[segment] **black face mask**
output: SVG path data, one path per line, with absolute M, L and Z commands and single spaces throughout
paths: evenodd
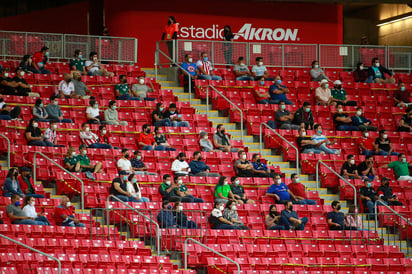
M 69 83 L 73 80 L 71 78 L 66 81 Z
M 293 210 L 293 205 L 291 205 L 287 208 L 291 211 Z
M 221 134 L 224 134 L 225 132 L 224 128 L 222 131 L 221 129 Z
M 4 101 L 4 99 L 2 98 L 0 98 L 0 103 Z
M 337 208 L 336 208 L 338 211 L 341 210 L 341 206 L 339 206 L 341 205 L 337 206 Z
M 127 79 L 123 79 L 122 81 L 123 83 L 127 83 Z
M 198 158 L 198 161 L 201 161 L 202 157 L 200 155 Z
M 179 159 L 180 162 L 184 162 L 186 160 L 182 159 Z
M 387 182 L 383 185 L 387 187 L 389 186 L 389 182 Z
M 278 216 L 278 212 L 276 211 L 272 211 L 271 214 L 273 216 Z
M 129 158 L 129 154 L 126 154 L 125 157 L 127 160 Z
M 146 134 L 147 132 L 148 134 L 151 132 L 150 128 L 146 130 Z
M 261 163 L 261 159 L 257 159 L 256 161 L 257 163 Z
M 79 76 L 77 79 L 77 81 L 81 82 L 82 78 Z

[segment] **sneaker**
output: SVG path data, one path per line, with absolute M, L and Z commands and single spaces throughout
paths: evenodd
M 95 180 L 95 177 L 94 177 L 92 172 L 88 171 L 86 172 L 85 173 L 86 177 L 91 180 Z

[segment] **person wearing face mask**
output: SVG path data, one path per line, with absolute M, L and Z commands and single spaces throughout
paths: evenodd
M 188 220 L 188 219 L 183 210 L 184 210 L 184 207 L 181 201 L 176 201 L 173 206 L 172 211 L 174 217 L 179 228 L 197 229 L 199 228 L 195 222 L 191 220 Z
M 269 91 L 270 97 L 273 102 L 277 104 L 281 102 L 283 102 L 287 105 L 293 105 L 293 102 L 289 101 L 286 94 L 289 93 L 289 89 L 286 86 L 282 85 L 282 81 L 281 77 L 278 75 L 274 77 L 274 82 L 275 83 L 270 86 Z
M 220 203 L 225 204 L 230 200 L 236 200 L 234 194 L 232 193 L 230 185 L 228 183 L 228 178 L 224 176 L 220 176 L 219 180 L 214 189 L 215 201 L 215 203 Z
M 151 98 L 150 95 L 151 92 L 155 92 L 155 89 L 154 89 L 152 84 L 149 82 L 152 86 L 151 89 L 146 83 L 146 81 L 144 76 L 139 76 L 138 79 L 137 83 L 133 84 L 131 90 L 133 95 L 141 100 L 150 101 L 154 101 L 157 99 L 155 98 Z
M 356 143 L 362 155 L 375 155 L 375 149 L 373 144 L 374 142 L 372 138 L 370 138 L 370 135 L 368 130 L 366 127 L 361 130 L 362 134 L 362 136 L 356 139 Z
M 16 74 L 14 78 L 13 76 L 12 82 L 13 81 L 17 84 L 17 88 L 18 94 L 15 95 L 25 96 L 36 97 L 40 97 L 40 95 L 41 94 L 32 92 L 31 87 L 24 78 L 25 73 L 22 67 L 17 67 L 15 71 Z
M 48 122 L 48 114 L 44 106 L 43 101 L 42 99 L 36 99 L 35 104 L 35 105 L 32 112 L 34 117 L 39 122 Z
M 363 109 L 362 107 L 358 107 L 356 110 L 356 115 L 351 117 L 353 125 L 358 127 L 361 130 L 365 128 L 369 130 L 367 131 L 377 131 L 377 127 L 371 125 L 372 123 L 372 121 L 363 116 Z
M 358 102 L 354 101 L 349 101 L 347 98 L 347 94 L 345 90 L 345 89 L 342 88 L 342 83 L 340 80 L 336 80 L 335 82 L 334 80 L 334 87 L 331 91 L 331 94 L 333 98 L 334 102 L 335 102 L 339 105 L 350 106 L 356 106 Z
M 273 78 L 269 78 L 269 74 L 267 70 L 266 66 L 263 65 L 263 57 L 257 57 L 256 60 L 256 66 L 255 64 L 252 68 L 252 76 L 256 79 L 254 80 L 258 80 L 258 78 L 265 77 L 263 78 L 267 81 L 271 81 L 275 80 Z
M 176 175 L 187 176 L 191 170 L 188 163 L 185 161 L 186 159 L 185 153 L 184 152 L 180 152 L 177 157 L 176 160 L 173 161 L 171 169 Z
M 240 183 L 240 181 L 238 177 L 236 176 L 232 176 L 231 179 L 230 189 L 231 189 L 233 196 L 233 197 L 236 201 L 236 203 L 243 204 L 255 204 L 255 201 L 247 198 L 243 187 Z
M 172 183 L 172 179 L 169 174 L 165 174 L 164 176 L 163 174 L 163 181 L 161 185 L 159 187 L 159 193 L 161 194 L 162 198 L 163 201 L 167 200 L 171 202 L 181 201 L 184 202 L 193 202 L 194 199 L 191 197 L 179 196 L 177 192 L 180 191 L 180 187 L 184 184 L 183 183 L 182 179 L 178 176 Z
M 202 151 L 205 152 L 214 151 L 214 148 L 212 143 L 209 138 L 208 133 L 205 131 L 200 131 L 200 135 L 199 144 L 201 148 Z
M 265 195 L 273 198 L 277 204 L 282 204 L 288 201 L 294 200 L 294 203 L 298 203 L 295 196 L 289 189 L 286 184 L 282 182 L 281 176 L 279 174 L 275 174 L 273 177 L 274 184 L 271 185 L 267 191 Z
M 106 68 L 100 63 L 97 56 L 97 52 L 90 52 L 89 56 L 89 60 L 85 62 L 86 72 L 87 70 L 87 75 L 92 76 L 108 76 L 113 77 L 114 75 L 114 73 L 110 72 L 108 72 Z
M 201 161 L 202 157 L 200 152 L 196 150 L 193 154 L 193 159 L 189 164 L 189 166 L 191 170 L 190 176 L 195 176 L 214 177 L 218 177 L 221 176 L 217 173 L 211 173 L 210 171 L 210 167 L 205 164 L 205 162 Z
M 74 58 L 71 60 L 70 65 L 71 70 L 79 73 L 82 75 L 87 75 L 86 69 L 85 62 L 83 58 L 83 55 L 81 50 L 77 49 L 74 53 Z
M 56 225 L 58 226 L 79 227 L 84 227 L 86 226 L 82 223 L 80 221 L 75 215 L 75 209 L 72 205 L 69 198 L 67 196 L 63 196 L 61 200 L 61 204 L 55 208 L 54 217 L 55 215 Z
M 231 26 L 230 25 L 226 25 L 224 26 L 223 37 L 223 41 L 225 41 L 222 45 L 223 54 L 227 65 L 226 68 L 230 68 L 229 64 L 233 64 L 232 58 L 233 52 L 233 47 L 234 35 L 232 32 Z
M 224 202 L 220 202 L 216 200 L 214 206 L 214 208 L 211 213 L 209 217 L 209 222 L 211 226 L 212 229 L 222 229 L 227 230 L 240 229 L 231 222 L 223 217 L 223 212 L 225 207 L 225 203 Z
M 127 82 L 127 76 L 125 75 L 120 75 L 119 77 L 119 81 L 120 83 L 115 86 L 115 95 L 117 100 L 126 100 L 139 101 L 142 99 L 132 90 L 130 90 L 130 87 L 128 83 Z
M 21 203 L 21 198 L 20 196 L 16 194 L 12 194 L 11 197 L 11 202 L 10 204 L 6 206 L 6 212 L 12 224 L 27 225 L 48 225 L 47 223 L 40 221 L 35 220 L 35 218 L 27 216 L 25 214 L 21 208 L 20 209 Z
M 164 110 L 163 117 L 166 119 L 170 119 L 171 123 L 173 127 L 189 127 L 190 125 L 187 121 L 183 121 L 182 119 L 182 115 L 180 115 L 178 111 L 175 103 L 170 103 L 169 107 L 165 112 Z
M 270 214 L 266 215 L 265 221 L 265 225 L 267 230 L 286 230 L 285 226 L 283 225 L 289 221 L 285 219 L 286 217 L 279 214 L 277 211 L 276 205 L 270 205 L 269 209 L 269 213 Z
M 369 229 L 365 229 L 364 230 L 361 216 L 358 214 L 359 212 L 358 208 L 354 205 L 351 205 L 348 210 L 348 214 L 345 217 L 345 228 L 348 230 L 354 230 L 365 231 L 369 231 Z
M 176 149 L 172 147 L 171 146 L 168 142 L 166 137 L 162 129 L 161 128 L 156 126 L 154 132 L 154 139 L 156 143 L 157 147 L 162 148 L 167 151 L 176 151 Z
M 225 134 L 225 129 L 223 124 L 218 124 L 216 128 L 216 132 L 213 136 L 213 143 L 214 147 L 224 152 L 237 152 L 238 150 L 238 148 L 232 148 L 230 140 L 228 136 L 228 135 Z
M 401 117 L 401 119 L 399 123 L 398 131 L 401 132 L 412 132 L 412 110 L 407 110 L 405 114 Z
M 64 147 L 64 145 L 61 145 L 57 144 L 57 135 L 56 130 L 58 126 L 57 123 L 57 121 L 53 120 L 51 120 L 49 126 L 44 133 L 45 142 L 46 141 L 52 144 L 53 144 L 54 147 Z
M 118 172 L 119 176 L 119 177 L 114 178 L 111 185 L 110 191 L 110 195 L 114 195 L 117 198 L 124 202 L 137 202 L 136 198 L 132 196 L 132 193 L 128 191 L 127 184 L 127 180 L 128 182 L 129 175 L 127 171 L 122 170 Z M 112 201 L 117 201 L 114 199 L 112 199 Z
M 108 149 L 112 149 L 112 147 L 110 144 L 100 143 L 100 140 L 98 136 L 90 130 L 90 125 L 87 123 L 83 123 L 82 126 L 82 130 L 81 130 L 79 135 L 82 142 L 85 147 L 91 148 Z
M 46 107 L 46 110 L 48 114 L 48 118 L 54 120 L 65 123 L 72 123 L 72 120 L 63 118 L 63 114 L 58 104 L 58 100 L 59 100 L 57 95 L 51 95 L 50 100 L 50 105 L 49 103 Z
M 101 143 L 105 144 L 109 144 L 110 146 L 110 134 L 107 129 L 105 125 L 101 125 L 99 126 L 98 137 Z M 116 149 L 118 149 L 120 148 L 114 147 L 112 148 Z
M 406 87 L 404 83 L 403 82 L 399 82 L 398 86 L 399 86 L 398 90 L 394 92 L 393 96 L 392 98 L 395 104 L 395 107 L 405 107 L 405 108 L 411 105 L 412 105 L 410 101 L 410 92 L 406 90 Z
M 314 60 L 312 63 L 312 68 L 310 72 L 311 80 L 312 81 L 316 82 L 320 82 L 323 80 L 325 80 L 330 81 L 328 77 L 327 77 L 322 69 L 321 69 L 317 60 Z
M 391 71 L 381 65 L 379 59 L 375 57 L 375 58 L 372 59 L 372 63 L 368 70 L 368 82 L 371 83 L 395 83 L 396 81 Z M 386 78 L 385 74 L 389 75 L 391 77 L 387 78 Z
M 191 81 L 191 88 L 194 92 L 195 84 L 194 80 L 198 78 L 197 73 L 197 67 L 195 63 L 193 62 L 193 58 L 191 54 L 185 54 L 185 62 L 181 63 L 180 65 L 183 69 L 182 71 L 184 84 L 185 92 L 188 92 L 188 84 L 189 78 Z
M 148 169 L 147 167 L 142 160 L 142 157 L 141 152 L 136 150 L 135 152 L 134 150 L 134 157 L 130 160 L 132 168 L 132 169 L 134 172 L 134 174 L 143 175 L 157 175 L 157 173 L 147 171 Z
M 236 80 L 243 81 L 253 81 L 254 79 L 254 77 L 252 75 L 252 74 L 246 64 L 245 61 L 244 57 L 239 57 L 237 63 L 234 65 L 233 70 Z
M 197 198 L 194 197 L 191 192 L 183 182 L 182 176 L 176 175 L 174 177 L 174 183 L 178 185 L 179 187 L 175 189 L 178 196 L 179 196 L 181 201 L 187 203 L 185 202 L 192 203 L 203 203 L 204 201 L 203 199 Z
M 77 72 L 72 73 L 73 75 L 73 77 L 71 83 L 73 83 L 74 87 L 75 95 L 74 93 L 73 98 L 78 98 L 86 100 L 89 99 L 92 95 L 91 91 L 90 90 L 82 80 L 82 78 L 81 73 L 76 71 Z
M 11 168 L 9 170 L 5 180 L 2 188 L 4 197 L 10 197 L 14 194 L 18 195 L 20 197 L 24 197 L 24 195 L 23 191 L 22 191 L 19 183 L 18 178 L 19 173 L 17 168 Z
M 381 180 L 381 186 L 378 187 L 377 192 L 379 198 L 385 201 L 388 205 L 393 206 L 401 206 L 404 204 L 403 203 L 399 201 L 398 197 L 394 194 L 392 189 L 390 186 L 390 179 L 386 177 L 383 177 Z
M 79 172 L 80 170 L 80 161 L 77 156 L 76 153 L 76 149 L 72 146 L 70 146 L 67 151 L 66 156 L 64 159 L 64 164 L 66 169 L 71 172 Z
M 137 179 L 135 174 L 133 173 L 128 176 L 127 185 L 127 193 L 128 191 L 131 195 L 131 197 L 135 198 L 137 202 L 150 202 L 150 200 L 148 198 L 144 197 L 143 198 L 141 192 L 138 182 L 137 184 Z
M 156 104 L 156 108 L 152 113 L 152 122 L 154 126 L 161 127 L 168 127 L 172 126 L 172 124 L 169 118 L 165 118 L 163 113 L 164 109 L 164 107 L 162 103 L 160 102 Z
M 21 108 L 20 106 L 16 106 L 12 109 L 5 101 L 2 94 L 0 94 L 0 120 L 12 120 L 12 119 L 16 120 L 20 119 Z
M 253 165 L 247 159 L 247 155 L 245 151 L 241 150 L 239 151 L 238 152 L 238 159 L 234 164 L 236 175 L 240 177 L 254 177 Z M 266 177 L 268 176 L 263 176 Z
M 373 145 L 375 150 L 375 154 L 378 155 L 395 155 L 395 156 L 399 155 L 399 153 L 393 151 L 392 143 L 388 137 L 386 130 L 383 129 L 379 131 L 379 135 L 378 137 Z
M 39 125 L 36 119 L 32 118 L 26 128 L 25 133 L 25 137 L 27 141 L 27 145 L 38 146 L 52 146 L 54 145 L 50 142 L 46 141 L 40 130 Z
M 357 65 L 357 67 L 353 72 L 353 77 L 355 82 L 365 83 L 368 82 L 368 70 L 366 69 L 365 68 L 363 63 L 361 62 L 360 61 Z
M 87 155 L 87 149 L 86 145 L 82 144 L 84 145 L 80 145 L 79 150 L 79 155 L 77 155 L 77 157 L 80 162 L 81 172 L 84 172 L 86 176 L 87 177 L 92 180 L 96 179 L 92 176 L 92 173 L 101 173 L 103 172 L 102 167 L 102 163 L 100 162 L 96 162 L 96 164 L 92 166 L 90 159 Z
M 336 103 L 334 99 L 331 94 L 331 90 L 329 89 L 329 85 L 328 80 L 324 79 L 320 81 L 320 85 L 315 91 L 315 96 L 317 104 L 317 105 L 328 106 L 336 106 Z
M 233 225 L 239 229 L 244 230 L 248 230 L 249 228 L 243 224 L 240 220 L 238 215 L 237 210 L 236 202 L 233 200 L 229 200 L 226 204 L 225 208 L 223 212 L 223 216 L 226 220 L 230 221 Z
M 329 227 L 330 230 L 344 230 L 346 229 L 345 222 L 345 218 L 344 213 L 340 212 L 341 207 L 340 202 L 335 200 L 336 201 L 333 201 L 331 205 L 333 210 L 327 214 L 327 220 Z
M 36 194 L 36 192 L 35 185 L 31 176 L 31 168 L 25 166 L 21 168 L 21 172 L 19 177 L 18 175 L 18 180 L 21 190 L 27 198 L 27 196 L 29 196 L 35 198 L 45 198 L 45 196 L 41 194 Z
M 49 48 L 45 46 L 41 48 L 40 52 L 35 53 L 32 58 L 32 64 L 37 71 L 42 74 L 51 74 L 51 72 L 50 71 L 46 69 L 46 64 L 48 61 L 49 52 Z
M 347 159 L 342 166 L 340 175 L 346 179 L 359 179 L 361 178 L 358 173 L 356 164 L 355 163 L 355 156 L 353 155 L 347 155 Z
M 176 44 L 176 40 L 178 36 L 179 28 L 179 23 L 177 23 L 175 17 L 173 16 L 169 16 L 168 19 L 167 25 L 165 26 L 164 31 L 162 34 L 162 40 L 165 40 L 168 48 L 168 52 L 171 59 L 174 61 L 174 51 Z
M 63 80 L 61 80 L 56 91 L 56 95 L 58 95 L 60 99 L 65 99 L 63 98 L 69 99 L 71 98 L 76 99 L 80 98 L 75 92 L 75 88 L 73 83 L 72 81 L 72 77 L 70 73 L 65 73 L 63 77 Z
M 412 176 L 410 176 L 410 174 L 409 169 L 411 165 L 407 160 L 406 155 L 402 153 L 398 155 L 398 161 L 394 161 L 388 164 L 383 165 L 378 168 L 392 168 L 398 181 L 403 181 L 412 180 Z
M 269 87 L 265 86 L 265 78 L 262 76 L 256 77 L 256 79 L 258 84 L 257 85 L 253 87 L 254 96 L 257 103 L 260 104 L 275 104 L 275 102 L 271 100 L 270 99 L 270 95 L 268 91 L 268 88 Z
M 253 177 L 271 177 L 273 173 L 273 170 L 269 169 L 266 164 L 261 161 L 260 156 L 260 155 L 256 153 L 252 155 L 252 159 L 253 173 L 254 171 Z
M 3 68 L 1 69 L 0 82 L 0 90 L 2 94 L 7 95 L 19 95 L 17 88 L 18 88 L 18 84 L 15 81 L 14 82 L 10 76 L 9 69 L 7 68 Z
M 293 210 L 293 206 L 292 201 L 286 201 L 284 205 L 285 209 L 281 211 L 281 216 L 285 217 L 284 221 L 285 221 L 284 225 L 286 229 L 287 230 L 291 229 L 300 230 L 304 230 L 305 226 L 308 221 L 308 217 L 299 218 L 296 211 Z
M 25 55 L 24 55 L 22 60 L 19 65 L 19 67 L 21 67 L 25 73 L 32 72 L 32 73 L 41 74 L 41 71 L 38 70 L 34 67 L 31 55 L 27 55 L 29 54 Z
M 300 179 L 297 174 L 293 173 L 292 175 L 291 173 L 291 178 L 292 182 L 291 183 L 287 185 L 290 191 L 293 193 L 298 204 L 316 205 L 316 201 L 308 199 L 307 198 L 306 186 L 301 183 L 300 184 Z
M 130 158 L 130 153 L 128 149 L 123 148 L 121 152 L 122 154 L 122 158 L 120 158 L 117 162 L 117 166 L 118 170 L 126 171 L 127 173 L 131 173 L 134 171 L 132 167 L 131 161 L 129 160 Z
M 178 228 L 177 220 L 176 219 L 172 212 L 172 207 L 169 200 L 164 200 L 162 203 L 162 209 L 157 216 L 157 220 L 161 228 Z
M 281 101 L 280 101 L 278 105 L 278 109 L 275 113 L 275 119 L 276 123 L 273 121 L 268 121 L 268 125 L 272 127 L 272 128 L 287 129 L 297 130 L 301 127 L 298 125 L 292 124 L 293 118 L 294 120 L 294 115 L 288 110 L 287 109 L 285 102 Z M 277 128 L 276 126 L 277 123 Z
M 296 142 L 301 151 L 301 153 L 313 153 L 318 154 L 322 153 L 322 150 L 318 149 L 317 148 L 315 142 L 312 141 L 311 138 L 306 135 L 306 131 L 305 128 L 301 127 L 298 131 L 299 136 L 297 137 Z
M 160 145 L 160 146 L 156 144 L 154 137 L 151 131 L 150 125 L 146 124 L 145 123 L 142 127 L 142 132 L 138 135 L 137 142 L 140 150 L 151 150 L 164 151 L 165 147 Z
M 365 213 L 369 213 L 368 218 L 369 220 L 374 219 L 374 204 L 376 200 L 380 200 L 386 204 L 383 200 L 379 198 L 373 186 L 372 185 L 372 181 L 368 178 L 364 180 L 364 186 L 363 186 L 359 189 L 360 197 L 362 201 L 364 207 L 364 211 Z
M 353 126 L 352 123 L 352 119 L 347 115 L 349 114 L 344 113 L 344 109 L 342 105 L 340 104 L 338 104 L 336 108 L 336 112 L 333 116 L 333 120 L 336 126 L 336 130 L 341 131 L 359 131 L 359 127 Z
M 332 141 L 328 139 L 325 135 L 322 134 L 322 128 L 320 124 L 316 124 L 314 127 L 315 134 L 313 135 L 311 139 L 315 144 L 317 148 L 318 149 L 328 154 L 340 154 L 342 150 L 336 149 L 331 149 L 326 146 L 328 145 L 332 145 L 337 144 L 337 140 Z
M 374 159 L 372 155 L 368 155 L 365 157 L 365 161 L 361 162 L 357 167 L 358 173 L 362 180 L 368 178 L 373 181 L 377 175 L 377 172 L 375 168 L 374 167 Z
M 119 120 L 118 115 L 117 107 L 116 105 L 116 101 L 112 100 L 109 103 L 108 107 L 104 112 L 104 114 L 105 122 L 110 125 L 128 125 L 127 121 L 123 121 Z
M 23 201 L 22 210 L 25 215 L 26 216 L 31 218 L 35 220 L 36 221 L 42 222 L 46 225 L 50 226 L 50 223 L 47 218 L 44 214 L 44 212 L 40 213 L 38 213 L 36 212 L 35 203 L 35 198 L 30 196 L 25 196 Z
M 314 118 L 311 109 L 311 104 L 308 102 L 304 102 L 301 108 L 300 108 L 295 112 L 292 124 L 298 125 L 305 128 L 309 130 L 313 128 L 314 120 Z
M 198 74 L 198 79 L 205 80 L 221 80 L 223 79 L 219 76 L 214 75 L 214 71 L 212 65 L 206 52 L 202 52 L 201 55 L 201 59 L 197 61 L 196 66 L 197 66 Z

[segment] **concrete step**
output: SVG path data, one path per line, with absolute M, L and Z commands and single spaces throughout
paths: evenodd
M 279 166 L 281 170 L 284 168 L 290 168 L 289 163 L 287 162 L 268 162 L 268 166 L 269 165 Z
M 182 98 L 187 99 L 191 98 L 194 99 L 196 98 L 194 93 L 191 94 L 191 97 L 189 93 L 177 92 L 173 91 L 174 95 L 179 97 L 179 100 L 184 99 Z
M 192 106 L 201 104 L 201 100 L 199 99 L 191 99 L 191 104 Z M 179 99 L 179 101 L 184 102 L 189 102 L 189 99 L 181 98 L 183 99 Z
M 168 78 L 166 74 L 158 74 L 157 79 L 159 81 L 166 81 Z M 155 78 L 155 74 L 146 74 L 146 77 L 149 78 Z
M 200 110 L 199 112 L 199 110 L 195 112 L 198 114 L 205 114 L 206 116 L 206 113 L 208 118 L 215 117 L 222 117 L 220 116 L 219 116 L 219 112 L 215 110 L 209 110 L 208 112 L 205 110 Z
M 302 183 L 303 184 L 307 186 L 307 190 L 310 191 L 316 191 L 316 187 L 312 187 L 312 186 L 317 184 L 316 183 L 315 181 L 301 181 Z M 326 188 L 319 188 L 318 191 L 319 195 L 324 195 L 328 194 L 328 189 Z
M 273 162 L 281 162 L 283 161 L 283 157 L 279 155 L 271 155 L 263 157 L 268 161 Z
M 233 129 L 236 129 L 237 126 L 236 123 L 230 123 L 230 119 L 227 117 L 223 117 L 219 116 L 217 117 L 209 117 L 209 120 L 212 121 L 214 127 L 218 125 L 219 124 L 231 124 L 233 125 Z M 226 129 L 226 126 L 225 127 Z
M 155 69 L 153 68 L 142 68 L 140 69 L 146 73 L 146 74 L 155 75 Z
M 206 110 L 208 109 L 209 111 L 213 110 L 212 104 L 211 106 L 210 104 L 208 108 L 207 105 L 201 104 L 196 104 L 192 103 L 191 106 L 195 108 L 197 112 L 199 112 L 201 114 L 206 114 Z
M 50 195 L 55 195 L 56 193 L 56 192 L 55 188 L 43 188 L 45 192 L 52 194 Z
M 159 80 L 157 81 L 160 85 L 161 83 L 162 89 L 168 89 L 170 87 L 180 87 L 180 84 L 173 81 L 163 80 Z
M 250 135 L 244 135 L 243 138 L 243 142 L 253 143 L 254 141 L 254 137 Z M 241 140 L 241 136 L 239 135 L 231 135 L 231 139 L 234 140 Z M 240 134 L 240 131 L 239 132 Z
M 175 93 L 185 93 L 183 92 L 184 90 L 184 88 L 183 87 L 179 87 L 164 85 L 161 86 L 162 90 L 172 90 L 174 94 Z M 194 98 L 193 96 L 192 98 Z

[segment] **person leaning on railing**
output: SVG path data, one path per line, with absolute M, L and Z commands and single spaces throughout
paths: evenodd
M 175 17 L 173 16 L 169 16 L 168 19 L 167 25 L 165 26 L 164 31 L 162 35 L 162 40 L 166 40 L 166 42 L 168 49 L 169 55 L 173 60 L 173 44 L 172 40 L 176 40 L 179 30 L 179 23 L 177 23 Z

